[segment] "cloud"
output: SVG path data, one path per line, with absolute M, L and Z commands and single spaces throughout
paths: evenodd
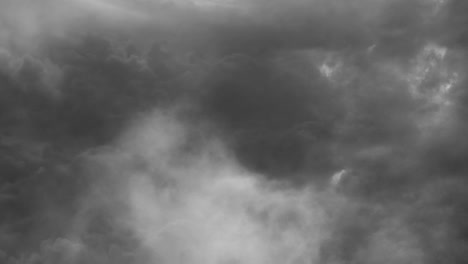
M 456 218 L 463 219 L 464 175 L 465 97 L 463 72 L 467 60 L 456 36 L 462 36 L 456 21 L 446 18 L 457 9 L 454 0 L 445 4 L 435 1 L 324 0 L 166 1 L 72 0 L 6 1 L 0 4 L 0 42 L 1 120 L 0 164 L 7 177 L 2 178 L 0 207 L 10 213 L 0 227 L 3 237 L 0 258 L 13 264 L 46 261 L 53 263 L 336 263 L 421 263 L 445 255 L 462 256 L 464 226 Z M 447 35 L 440 35 L 437 26 L 447 30 Z M 447 246 L 437 247 L 440 238 Z
M 141 1 L 95 0 L 74 0 L 58 1 L 54 0 L 32 1 L 25 0 L 17 1 L 8 0 L 2 3 L 2 34 L 0 38 L 0 45 L 12 46 L 17 49 L 36 49 L 39 44 L 51 37 L 66 38 L 88 31 L 104 30 L 136 35 L 140 38 L 152 38 L 156 39 L 162 35 L 170 37 L 181 42 L 191 40 L 192 45 L 206 45 L 210 48 L 223 52 L 234 51 L 309 48 L 341 49 L 355 47 L 367 48 L 383 38 L 379 35 L 387 35 L 400 30 L 411 32 L 413 28 L 423 21 L 424 9 L 418 9 L 420 1 L 373 1 L 365 0 L 343 1 L 302 0 L 288 1 L 263 1 L 259 0 L 241 1 L 219 1 L 215 3 L 210 1 Z M 397 10 L 407 10 L 398 17 L 400 25 L 396 23 Z
M 327 235 L 326 220 L 328 216 L 319 200 L 320 193 L 312 188 L 300 190 L 278 186 L 263 180 L 260 175 L 256 175 L 242 168 L 223 148 L 215 138 L 208 140 L 194 153 L 181 153 L 182 145 L 191 143 L 186 141 L 191 130 L 171 115 L 156 112 L 136 123 L 121 139 L 120 143 L 113 148 L 97 152 L 86 159 L 109 169 L 101 170 L 99 184 L 108 191 L 96 193 L 91 192 L 88 206 L 120 217 L 114 222 L 117 229 L 129 229 L 137 239 L 138 246 L 144 252 L 148 252 L 150 261 L 169 263 L 181 261 L 185 263 L 307 263 L 320 259 L 319 250 L 321 242 Z M 135 166 L 135 163 L 146 164 L 145 166 Z

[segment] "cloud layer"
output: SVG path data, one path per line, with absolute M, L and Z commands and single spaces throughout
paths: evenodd
M 0 211 L 0 262 L 9 264 L 58 263 L 166 263 L 328 263 L 466 263 L 466 171 L 466 79 L 463 74 L 467 66 L 464 23 L 464 1 L 402 0 L 303 0 L 173 1 L 67 0 L 19 1 L 7 0 L 0 3 Z

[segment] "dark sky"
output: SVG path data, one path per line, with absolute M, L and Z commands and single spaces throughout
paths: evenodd
M 468 4 L 461 0 L 207 0 L 187 1 L 131 0 L 4 0 L 0 5 L 0 262 L 9 264 L 206 263 L 210 264 L 291 263 L 330 264 L 343 263 L 388 264 L 413 263 L 468 263 L 467 193 L 468 153 L 467 132 L 468 94 L 466 89 Z

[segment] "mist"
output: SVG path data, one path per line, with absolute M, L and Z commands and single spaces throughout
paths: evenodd
M 378 263 L 467 263 L 466 183 L 468 145 L 464 141 L 466 131 L 466 79 L 463 73 L 467 68 L 465 13 L 467 6 L 462 0 L 332 0 L 192 0 L 65 0 L 4 0 L 0 4 L 0 263 L 12 264 L 77 264 L 81 263 L 164 264 L 189 263 L 229 264 L 270 263 L 313 264 Z

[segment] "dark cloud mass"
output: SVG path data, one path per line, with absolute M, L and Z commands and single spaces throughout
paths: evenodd
M 464 72 L 468 68 L 466 20 L 468 4 L 461 0 L 40 0 L 3 0 L 0 7 L 0 263 L 13 264 L 149 264 L 157 263 L 260 264 L 335 264 L 340 263 L 391 264 L 468 263 L 468 207 L 467 122 L 468 96 Z

